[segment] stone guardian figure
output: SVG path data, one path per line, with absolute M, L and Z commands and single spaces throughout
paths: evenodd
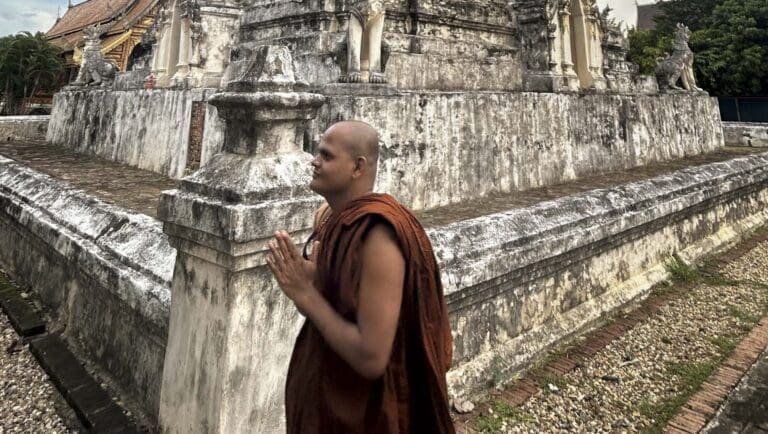
M 98 86 L 107 87 L 112 84 L 118 70 L 116 66 L 107 60 L 101 50 L 101 41 L 100 37 L 102 30 L 101 26 L 94 25 L 87 28 L 83 31 L 85 35 L 85 44 L 82 54 L 82 60 L 77 78 L 72 84 L 72 86 Z
M 382 0 L 352 0 L 351 4 L 347 40 L 347 68 L 346 75 L 342 75 L 339 82 L 383 84 L 387 81 L 382 68 L 382 39 L 385 17 L 385 11 Z
M 691 92 L 701 92 L 703 90 L 697 86 L 693 70 L 693 65 L 694 55 L 688 44 L 689 37 L 691 32 L 684 24 L 678 23 L 675 33 L 675 37 L 673 45 L 673 52 L 657 59 L 656 74 L 659 86 L 662 90 L 682 90 L 677 84 L 678 80 L 681 80 L 684 89 Z

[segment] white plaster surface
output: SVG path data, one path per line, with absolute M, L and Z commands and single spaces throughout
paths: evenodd
M 170 283 L 176 252 L 171 248 L 159 222 L 147 216 L 106 204 L 94 197 L 65 183 L 27 168 L 12 160 L 0 156 L 0 246 L 0 266 L 18 281 L 30 286 L 36 291 L 56 322 L 50 325 L 52 330 L 64 330 L 66 339 L 86 357 L 114 378 L 125 394 L 126 402 L 138 402 L 139 410 L 156 416 L 159 398 L 159 386 L 167 332 L 170 303 Z
M 367 121 L 380 131 L 382 143 L 377 190 L 392 194 L 413 209 L 429 209 L 491 194 L 516 191 L 560 183 L 605 171 L 619 170 L 709 152 L 724 146 L 716 100 L 704 96 L 680 95 L 670 96 L 566 95 L 562 94 L 468 92 L 464 93 L 407 93 L 399 97 L 381 97 L 361 95 L 331 96 L 327 104 L 322 107 L 312 130 L 313 144 L 319 143 L 320 134 L 334 122 L 344 118 Z
M 65 90 L 56 94 L 47 137 L 49 143 L 79 152 L 92 154 L 117 162 L 163 174 L 176 179 L 184 176 L 187 163 L 187 153 L 189 148 L 192 102 L 205 101 L 213 89 L 181 90 L 159 90 L 108 91 L 101 90 L 69 91 Z
M 768 123 L 725 122 L 722 123 L 724 135 L 726 145 L 735 146 L 768 147 Z
M 5 141 L 31 141 L 40 142 L 44 141 L 50 117 L 49 115 L 40 115 L 38 116 L 0 116 L 0 140 Z

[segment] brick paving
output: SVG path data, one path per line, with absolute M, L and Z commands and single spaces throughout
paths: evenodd
M 759 360 L 739 385 L 731 394 L 721 412 L 702 432 L 709 434 L 744 433 L 768 433 L 768 348 L 762 354 Z
M 76 153 L 66 149 L 38 143 L 1 142 L 0 154 L 23 163 L 33 169 L 65 181 L 94 195 L 107 202 L 155 217 L 160 191 L 175 188 L 178 182 L 162 175 L 112 162 L 98 157 Z M 425 226 L 437 226 L 457 221 L 531 205 L 545 200 L 549 200 L 599 188 L 607 188 L 673 172 L 681 169 L 730 159 L 760 152 L 755 148 L 738 148 L 728 147 L 718 152 L 621 171 L 600 174 L 563 184 L 507 194 L 499 194 L 459 204 L 416 213 Z
M 755 363 L 768 346 L 768 317 L 765 317 L 736 348 L 733 353 L 714 374 L 707 379 L 700 389 L 679 411 L 666 427 L 665 433 L 677 433 L 694 434 L 700 432 L 716 413 L 718 409 L 740 381 L 745 372 Z M 741 407 L 730 405 L 724 413 L 722 423 L 710 432 L 716 433 L 747 432 L 753 433 L 768 432 L 768 355 L 764 353 L 760 363 L 757 367 L 758 372 L 755 376 L 755 386 L 739 400 Z M 763 411 L 743 411 L 750 408 Z

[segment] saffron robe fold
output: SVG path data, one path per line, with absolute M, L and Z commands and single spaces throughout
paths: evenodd
M 350 322 L 355 322 L 361 273 L 361 250 L 368 231 L 377 224 L 388 224 L 392 228 L 405 259 L 405 276 L 401 309 L 391 355 L 383 376 L 375 381 L 364 378 L 337 355 L 310 321 L 306 320 L 296 341 L 286 384 L 286 420 L 288 434 L 330 434 L 455 433 L 450 416 L 445 375 L 450 366 L 452 355 L 452 339 L 439 271 L 430 243 L 422 227 L 414 216 L 391 196 L 382 194 L 370 194 L 350 202 L 343 210 L 331 215 L 316 233 L 319 243 L 316 286 L 337 312 Z

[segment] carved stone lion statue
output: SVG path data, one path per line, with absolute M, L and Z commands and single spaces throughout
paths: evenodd
M 85 38 L 85 45 L 82 56 L 82 60 L 77 78 L 72 84 L 74 86 L 99 86 L 106 87 L 111 85 L 114 80 L 117 71 L 117 67 L 106 59 L 101 50 L 101 27 L 97 25 L 93 25 L 84 30 Z
M 693 64 L 694 56 L 692 50 L 687 46 L 691 31 L 684 25 L 679 23 L 676 28 L 673 46 L 673 52 L 657 59 L 656 74 L 659 86 L 662 90 L 682 90 L 677 84 L 678 80 L 681 80 L 684 89 L 690 91 L 703 91 L 696 84 L 693 69 Z

